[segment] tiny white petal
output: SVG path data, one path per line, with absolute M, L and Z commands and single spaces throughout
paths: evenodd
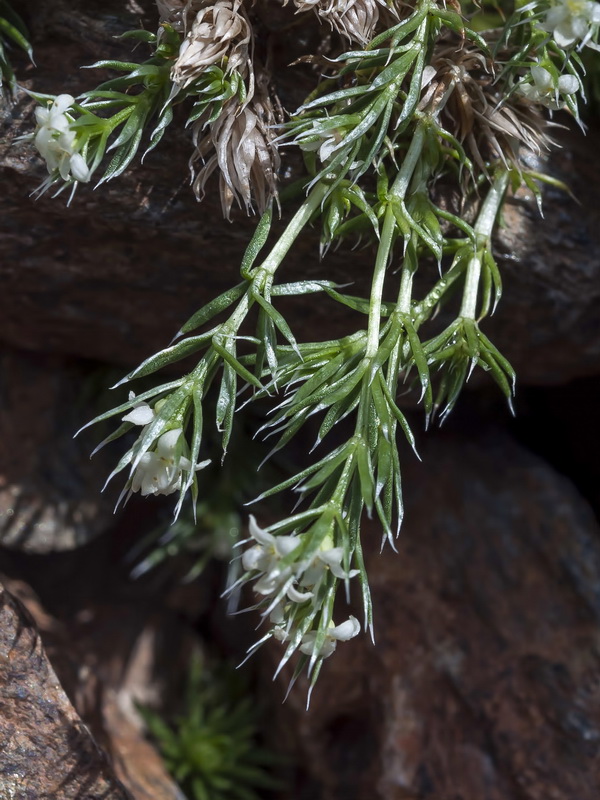
M 70 120 L 64 114 L 55 112 L 56 111 L 51 110 L 47 125 L 48 127 L 57 132 L 65 134 L 69 133 Z M 73 139 L 75 135 L 73 132 Z
M 573 33 L 572 27 L 569 22 L 565 22 L 554 29 L 553 35 L 555 40 L 559 47 L 566 49 L 576 42 L 577 38 Z
M 89 181 L 91 174 L 85 159 L 79 153 L 75 153 L 71 156 L 70 163 L 71 173 L 74 179 L 77 181 L 85 183 Z
M 285 618 L 284 607 L 283 603 L 280 602 L 275 605 L 272 610 L 269 616 L 269 620 L 275 625 L 279 626 L 284 622 Z
M 334 150 L 338 143 L 333 136 L 324 141 L 319 150 L 319 157 L 322 163 L 327 161 L 331 155 L 332 151 Z
M 264 545 L 272 545 L 274 541 L 275 537 L 271 534 L 259 527 L 254 516 L 249 514 L 249 530 L 251 537 L 261 544 Z
M 315 647 L 317 632 L 311 631 L 303 636 L 299 651 L 307 655 L 313 655 L 315 651 Z M 323 643 L 317 655 L 319 657 L 324 659 L 330 656 L 336 649 L 336 641 L 332 639 L 328 636 Z
M 59 162 L 58 166 L 60 175 L 63 180 L 67 181 L 70 176 L 70 166 L 69 162 L 66 157 L 67 153 L 64 153 Z
M 34 139 L 34 144 L 44 159 L 47 159 L 49 151 L 54 140 L 51 132 L 49 128 L 42 126 L 36 133 Z
M 256 545 L 243 552 L 242 561 L 243 568 L 247 571 L 261 570 L 264 569 L 265 563 L 265 554 L 263 549 L 260 545 Z
M 589 24 L 588 20 L 583 16 L 577 16 L 572 18 L 571 23 L 571 31 L 573 36 L 577 39 L 582 39 L 586 36 L 588 32 Z
M 154 411 L 148 404 L 143 404 L 133 409 L 126 415 L 122 419 L 121 421 L 130 422 L 136 425 L 144 426 L 150 423 L 154 418 Z
M 343 557 L 343 552 L 344 552 L 342 547 L 335 547 L 327 550 L 322 550 L 317 554 L 319 559 L 324 562 L 327 566 L 331 566 L 333 564 L 341 564 Z
M 544 68 L 539 66 L 533 66 L 531 69 L 531 73 L 536 86 L 542 92 L 552 88 L 553 82 L 550 72 Z
M 361 628 L 360 624 L 356 618 L 351 615 L 348 620 L 335 627 L 328 632 L 328 636 L 329 636 L 340 641 L 346 641 L 356 636 L 360 632 Z
M 177 428 L 168 431 L 160 436 L 157 443 L 156 452 L 161 456 L 168 458 L 172 457 L 174 451 L 178 441 L 182 433 L 182 428 Z
M 532 84 L 524 83 L 520 85 L 519 90 L 522 95 L 528 99 L 534 102 L 539 102 L 540 98 L 540 94 L 537 88 Z
M 278 554 L 282 557 L 284 557 L 295 551 L 299 547 L 300 543 L 298 538 L 294 536 L 286 536 L 283 535 L 274 537 L 274 541 L 273 543 Z
M 35 115 L 37 123 L 41 126 L 46 125 L 49 119 L 50 115 L 49 109 L 41 107 L 35 108 Z
M 68 108 L 72 106 L 75 101 L 73 96 L 66 94 L 61 94 L 56 97 L 52 105 L 52 109 L 60 113 L 64 113 Z
M 558 88 L 561 93 L 565 95 L 573 94 L 577 92 L 579 88 L 579 81 L 575 76 L 571 75 L 562 75 L 559 79 L 558 84 Z
M 279 587 L 282 581 L 282 577 L 279 570 L 271 570 L 270 572 L 264 575 L 256 581 L 253 588 L 256 593 L 266 596 L 274 594 Z
M 563 6 L 556 6 L 548 10 L 544 23 L 541 27 L 545 30 L 552 31 L 570 16 L 568 10 Z
M 287 591 L 287 595 L 289 599 L 293 602 L 300 604 L 305 602 L 309 600 L 314 596 L 313 592 L 300 592 L 292 586 L 290 586 Z

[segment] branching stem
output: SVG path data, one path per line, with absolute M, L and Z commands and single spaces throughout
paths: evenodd
M 375 263 L 370 299 L 370 309 L 368 325 L 367 344 L 365 356 L 370 359 L 376 354 L 379 344 L 382 299 L 385 274 L 389 262 L 396 226 L 392 205 L 395 200 L 404 200 L 413 174 L 422 152 L 425 139 L 425 124 L 420 122 L 415 131 L 401 168 L 389 192 L 390 202 L 387 206 Z M 408 306 L 406 310 L 410 310 L 410 295 L 412 283 L 405 282 L 403 273 L 403 282 L 405 293 L 408 292 Z
M 329 187 L 325 181 L 319 181 L 313 188 L 306 199 L 302 204 L 281 235 L 267 257 L 256 270 L 265 272 L 272 277 L 299 235 L 321 203 L 327 194 Z

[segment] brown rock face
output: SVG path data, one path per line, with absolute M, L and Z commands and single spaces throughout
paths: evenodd
M 377 552 L 380 534 L 376 526 L 365 531 L 373 546 L 368 565 L 374 602 L 376 647 L 365 636 L 344 644 L 324 667 L 308 714 L 304 713 L 302 692 L 293 693 L 279 712 L 281 730 L 307 772 L 306 785 L 296 797 L 314 800 L 406 800 L 596 800 L 600 783 L 600 658 L 598 628 L 600 613 L 600 549 L 597 522 L 568 482 L 504 436 L 494 434 L 469 444 L 450 436 L 430 437 L 422 452 L 426 468 L 414 464 L 406 470 L 407 501 L 406 522 L 398 543 L 399 554 Z
M 13 111 L 5 109 L 0 161 L 3 188 L 0 255 L 2 339 L 20 347 L 90 357 L 131 366 L 166 345 L 194 310 L 236 282 L 241 257 L 254 223 L 239 213 L 233 225 L 223 222 L 214 184 L 200 207 L 187 186 L 187 159 L 191 150 L 190 136 L 175 125 L 144 166 L 134 168 L 114 182 L 97 189 L 82 187 L 68 209 L 63 198 L 34 200 L 27 196 L 44 177 L 44 169 L 29 144 L 14 144 L 15 136 L 31 131 L 33 103 L 23 96 Z M 502 263 L 506 292 L 496 318 L 485 326 L 514 365 L 522 383 L 554 383 L 599 371 L 600 341 L 596 311 L 600 293 L 600 208 L 596 202 L 597 162 L 591 157 L 595 135 L 591 131 L 586 143 L 575 134 L 552 163 L 583 203 L 579 207 L 565 194 L 547 192 L 545 221 L 540 219 L 532 201 L 520 203 L 506 214 L 508 226 L 498 243 L 508 256 Z M 38 68 L 20 65 L 22 82 L 36 91 L 81 93 L 102 79 L 98 72 L 79 69 L 99 58 L 130 58 L 130 46 L 111 37 L 142 22 L 151 30 L 157 23 L 152 0 L 139 3 L 63 1 L 49 4 L 28 0 L 22 8 L 32 31 Z M 280 272 L 282 280 L 315 277 L 355 283 L 352 292 L 367 292 L 372 251 L 342 249 L 319 264 L 315 236 L 305 235 Z M 351 332 L 362 323 L 332 301 L 311 301 L 300 301 L 288 312 L 299 336 L 326 338 Z M 286 64 L 315 45 L 305 38 L 321 34 L 304 28 L 283 35 L 272 29 L 274 74 L 286 106 L 292 108 L 304 92 L 304 79 L 297 70 L 299 86 L 291 86 L 297 75 Z M 270 14 L 267 28 L 285 24 Z
M 0 796 L 7 799 L 66 800 L 130 800 L 130 795 L 116 778 L 105 757 L 94 741 L 67 698 L 45 654 L 33 622 L 22 606 L 4 588 L 0 586 Z
M 186 673 L 190 652 L 197 647 L 197 641 L 190 628 L 168 613 L 152 613 L 148 590 L 130 598 L 127 604 L 106 600 L 95 605 L 87 604 L 72 585 L 67 619 L 52 616 L 26 582 L 2 576 L 3 583 L 4 613 L 0 612 L 0 639 L 14 636 L 13 655 L 4 663 L 0 649 L 0 707 L 4 716 L 0 719 L 0 798 L 61 800 L 73 797 L 83 800 L 100 796 L 86 793 L 91 780 L 88 750 L 94 748 L 112 782 L 127 789 L 123 795 L 106 794 L 107 800 L 122 796 L 135 800 L 184 800 L 182 793 L 169 775 L 157 750 L 146 737 L 137 705 L 167 707 L 179 699 L 177 689 Z M 60 744 L 61 733 L 56 719 L 57 752 L 68 761 L 73 793 L 52 793 L 53 783 L 49 784 L 48 793 L 36 793 L 43 785 L 36 776 L 53 769 L 55 754 L 46 741 L 51 734 L 50 720 L 59 714 L 52 709 L 56 697 L 66 704 L 65 718 L 83 732 L 80 738 L 68 734 L 74 752 L 65 754 Z M 28 740 L 28 756 L 40 762 L 37 772 L 21 770 L 22 782 L 15 784 L 23 794 L 7 794 L 10 782 L 1 771 L 6 757 L 9 765 L 19 764 L 11 754 L 14 749 L 19 756 L 18 742 Z M 37 704 L 48 717 L 37 735 L 32 728 L 33 711 L 29 710 Z M 75 567 L 89 575 L 84 547 L 73 556 Z M 9 607 L 21 615 L 17 623 L 8 612 Z M 26 697 L 20 687 L 19 681 L 28 688 Z M 84 786 L 83 794 L 76 794 L 76 788 Z M 8 734 L 2 724 L 11 726 Z M 21 638 L 22 630 L 30 632 Z
M 94 377 L 87 364 L 62 358 L 5 349 L 0 354 L 0 545 L 38 554 L 70 549 L 83 544 L 110 526 L 117 490 L 101 495 L 100 488 L 112 468 L 112 458 L 107 454 L 101 454 L 93 460 L 89 458 L 91 438 L 85 436 L 74 439 L 74 434 L 90 417 L 89 403 L 94 392 Z

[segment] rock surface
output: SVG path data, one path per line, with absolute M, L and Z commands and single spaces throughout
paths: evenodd
M 294 689 L 285 705 L 276 707 L 278 734 L 306 767 L 305 784 L 294 800 L 547 800 L 595 800 L 600 782 L 600 653 L 598 632 L 600 616 L 600 543 L 598 523 L 570 483 L 504 435 L 494 434 L 469 443 L 451 436 L 430 436 L 421 451 L 425 465 L 405 466 L 406 516 L 396 555 L 389 550 L 378 556 L 380 533 L 375 526 L 364 531 L 371 548 L 367 565 L 373 593 L 376 647 L 364 636 L 342 645 L 323 669 L 307 715 L 303 691 Z M 281 653 L 272 650 L 274 663 Z M 340 606 L 340 618 L 348 612 Z
M 88 364 L 53 356 L 45 356 L 4 348 L 0 354 L 0 545 L 38 554 L 69 549 L 83 544 L 112 525 L 116 487 L 103 495 L 99 491 L 113 467 L 112 455 L 102 452 L 91 461 L 88 455 L 103 435 L 87 435 L 74 439 L 74 434 L 92 415 L 97 376 Z M 106 381 L 107 375 L 103 373 L 100 383 Z
M 131 800 L 131 796 L 117 779 L 107 760 L 67 698 L 48 660 L 33 621 L 18 601 L 0 585 L 0 796 L 12 800 L 57 800 Z
M 3 183 L 0 256 L 2 339 L 20 347 L 89 357 L 131 366 L 164 346 L 194 310 L 236 281 L 240 259 L 254 224 L 239 212 L 233 225 L 223 222 L 215 187 L 201 206 L 196 203 L 187 184 L 190 136 L 174 126 L 142 169 L 137 167 L 118 180 L 96 190 L 83 186 L 68 209 L 63 198 L 33 200 L 27 196 L 44 177 L 44 168 L 28 144 L 14 142 L 15 137 L 30 131 L 33 102 L 23 97 L 12 111 L 5 109 L 0 152 L 0 173 Z M 580 135 L 572 134 L 563 151 L 553 154 L 553 169 L 566 178 L 583 205 L 579 206 L 566 195 L 547 191 L 546 220 L 540 220 L 532 200 L 520 202 L 506 213 L 508 225 L 498 244 L 509 256 L 502 261 L 506 292 L 496 318 L 485 327 L 513 364 L 522 383 L 556 383 L 600 371 L 600 337 L 596 310 L 600 293 L 600 208 L 596 202 L 597 162 L 590 157 L 596 137 L 592 129 L 585 143 Z M 23 84 L 38 91 L 80 93 L 100 79 L 98 72 L 79 69 L 101 57 L 129 58 L 128 46 L 111 37 L 142 22 L 151 29 L 156 23 L 152 0 L 96 2 L 58 0 L 51 4 L 28 0 L 22 4 L 35 42 L 37 69 L 19 63 Z M 344 282 L 354 279 L 357 294 L 367 290 L 368 251 L 338 251 L 319 264 L 315 237 L 305 236 L 282 273 L 290 279 L 317 276 Z M 296 331 L 307 336 L 339 335 L 353 330 L 356 320 L 334 302 L 314 303 L 300 302 L 290 313 Z M 284 66 L 308 48 L 301 36 L 285 38 L 299 53 L 281 47 L 282 38 L 274 38 L 274 70 L 287 107 L 294 107 L 293 91 L 278 78 L 294 74 Z
M 45 654 L 38 639 L 37 647 L 52 674 L 53 684 L 40 673 L 38 681 L 30 678 L 28 702 L 36 701 L 42 709 L 51 708 L 55 691 L 67 701 L 62 686 L 75 707 L 68 712 L 100 754 L 99 744 L 111 761 L 103 757 L 104 763 L 112 765 L 108 771 L 127 790 L 122 796 L 135 800 L 186 800 L 168 773 L 155 747 L 147 740 L 137 704 L 156 706 L 172 703 L 186 670 L 190 653 L 195 641 L 188 628 L 168 613 L 155 613 L 146 598 L 131 599 L 128 604 L 108 602 L 77 609 L 74 602 L 69 620 L 62 620 L 48 613 L 38 597 L 25 582 L 4 577 L 4 582 L 12 591 L 6 594 L 16 608 L 26 607 L 28 624 L 34 631 L 31 615 L 43 639 Z M 71 765 L 74 787 L 88 780 L 85 764 L 86 742 L 74 739 L 72 761 L 80 754 L 82 761 Z M 31 718 L 16 707 L 9 717 L 16 740 L 29 735 Z M 48 761 L 43 768 L 52 769 L 41 738 L 33 739 L 28 753 L 41 762 Z M 13 663 L 11 672 L 0 670 L 0 703 L 9 691 L 17 666 Z M 73 797 L 88 800 L 88 794 L 50 794 L 17 794 L 14 798 L 44 797 L 61 800 Z M 0 636 L 11 636 L 11 620 L 4 615 L 0 620 Z M 0 797 L 13 798 L 7 794 L 0 763 Z M 2 736 L 4 732 L 0 719 L 0 753 L 4 754 Z M 109 794 L 107 800 L 121 796 Z M 29 668 L 36 670 L 37 660 Z M 25 638 L 20 648 L 28 646 Z M 100 795 L 89 794 L 90 800 Z

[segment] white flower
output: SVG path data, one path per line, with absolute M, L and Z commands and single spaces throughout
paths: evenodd
M 310 131 L 303 135 L 310 137 L 317 135 L 319 138 L 307 141 L 299 141 L 299 145 L 301 149 L 307 152 L 318 151 L 319 160 L 324 163 L 330 158 L 333 152 L 342 141 L 344 137 L 343 132 L 336 128 L 330 128 L 326 130 L 322 129 Z M 317 127 L 315 122 L 314 127 Z
M 556 110 L 564 107 L 564 101 L 560 96 L 575 94 L 579 88 L 579 81 L 574 75 L 561 75 L 556 85 L 550 72 L 541 66 L 532 66 L 531 71 L 532 83 L 523 83 L 518 87 L 521 94 L 533 102 L 538 102 L 550 109 Z
M 329 657 L 335 650 L 337 645 L 337 641 L 346 641 L 356 636 L 360 631 L 360 624 L 354 616 L 350 616 L 348 620 L 336 626 L 330 623 L 330 627 L 325 636 L 325 639 L 317 653 L 315 650 L 317 635 L 317 631 L 310 631 L 304 635 L 299 649 L 302 653 L 323 659 Z
M 69 129 L 69 121 L 65 113 L 74 103 L 74 97 L 68 94 L 62 94 L 57 96 L 51 105 L 45 108 L 41 107 L 36 108 L 35 115 L 39 126 L 51 128 L 61 132 L 67 132 Z
M 300 545 L 300 539 L 296 536 L 275 536 L 260 528 L 254 516 L 250 514 L 249 531 L 256 543 L 242 554 L 242 564 L 246 572 L 262 573 L 254 585 L 254 591 L 265 596 L 276 594 L 285 585 L 285 593 L 292 602 L 300 604 L 312 599 L 329 569 L 336 578 L 345 580 L 358 574 L 358 570 L 345 571 L 342 566 L 344 551 L 342 547 L 327 547 L 317 552 L 311 561 L 297 561 L 282 567 L 281 561 L 295 551 Z
M 75 101 L 71 95 L 62 94 L 57 96 L 51 105 L 47 108 L 37 108 L 35 113 L 38 127 L 33 137 L 34 143 L 40 154 L 45 160 L 49 174 L 53 175 L 57 170 L 64 181 L 72 180 L 80 182 L 89 182 L 91 174 L 84 157 L 77 151 L 76 132 L 70 129 L 71 119 L 65 114 Z
M 152 407 L 145 402 L 141 401 L 138 401 L 130 412 L 122 418 L 122 421 L 130 422 L 136 425 L 145 426 L 152 422 L 155 417 L 155 413 Z M 129 401 L 133 400 L 135 397 L 134 391 L 129 393 Z
M 277 593 L 284 584 L 289 581 L 292 576 L 292 566 L 281 567 L 280 561 L 291 553 L 299 546 L 300 542 L 298 538 L 293 536 L 274 536 L 259 527 L 254 516 L 250 514 L 249 528 L 250 534 L 257 543 L 243 553 L 242 564 L 246 571 L 256 571 L 262 573 L 254 585 L 254 591 L 265 596 Z M 295 591 L 290 583 L 287 592 L 293 595 Z M 302 602 L 296 598 L 294 602 Z M 309 599 L 311 594 L 303 599 Z M 291 595 L 289 599 L 295 599 Z
M 177 428 L 168 431 L 160 436 L 157 441 L 155 450 L 144 453 L 131 478 L 131 492 L 141 491 L 142 496 L 153 495 L 165 495 L 170 494 L 180 489 L 183 471 L 189 472 L 192 468 L 190 460 L 182 455 L 179 441 L 183 429 Z M 197 469 L 201 469 L 210 462 L 206 461 L 198 465 Z
M 351 578 L 358 574 L 360 570 L 351 570 L 347 572 L 343 569 L 342 562 L 343 564 L 344 551 L 342 547 L 334 547 L 319 550 L 310 565 L 303 570 L 299 582 L 300 586 L 306 588 L 313 588 L 314 592 L 325 576 L 328 569 L 337 579 L 345 580 Z
M 580 40 L 584 46 L 592 35 L 592 26 L 600 24 L 600 3 L 583 0 L 559 0 L 558 4 L 549 9 L 544 22 L 541 26 L 543 30 L 551 32 L 555 41 L 560 47 L 566 49 Z

